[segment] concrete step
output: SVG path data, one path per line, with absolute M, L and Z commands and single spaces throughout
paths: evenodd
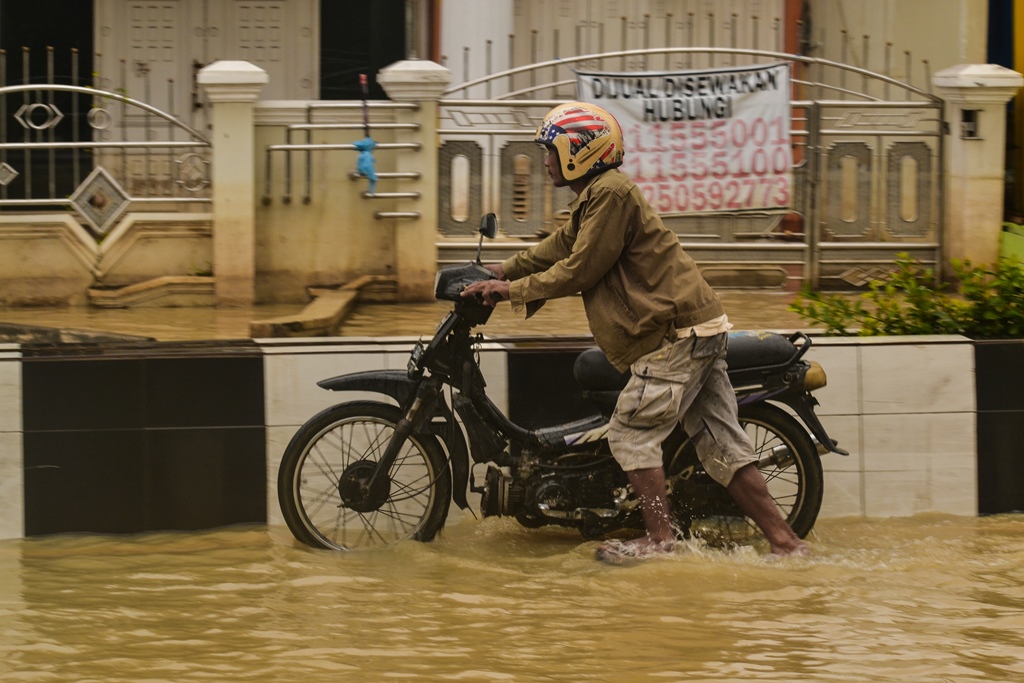
M 250 322 L 249 329 L 251 338 L 307 337 L 336 336 L 339 326 L 355 305 L 364 289 L 373 297 L 381 296 L 381 290 L 393 289 L 395 279 L 384 276 L 363 276 L 338 288 L 310 288 L 309 292 L 313 299 L 297 314 Z
M 215 306 L 215 278 L 211 276 L 164 276 L 121 287 L 111 288 L 88 288 L 87 295 L 90 305 L 102 308 L 166 307 Z

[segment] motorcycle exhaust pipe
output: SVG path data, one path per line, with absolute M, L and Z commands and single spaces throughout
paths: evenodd
M 795 463 L 795 459 L 791 450 L 787 445 L 781 445 L 772 448 L 763 456 L 757 462 L 757 468 L 762 469 L 771 466 L 781 469 L 785 469 L 791 466 Z
M 557 510 L 551 509 L 549 505 L 545 503 L 538 503 L 537 508 L 543 515 L 551 518 L 575 521 L 579 521 L 584 519 L 586 515 L 591 514 L 599 518 L 616 518 L 619 514 L 619 510 L 615 509 L 579 508 L 572 510 Z
M 771 466 L 781 469 L 785 469 L 795 464 L 795 458 L 789 447 L 785 445 L 781 445 L 772 448 L 768 453 L 757 461 L 757 465 L 759 469 Z M 816 438 L 812 436 L 812 440 L 819 456 L 827 454 L 831 451 L 826 447 Z

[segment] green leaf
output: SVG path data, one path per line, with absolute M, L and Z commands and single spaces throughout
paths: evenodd
M 956 282 L 936 284 L 935 271 L 910 258 L 907 253 L 899 253 L 893 270 L 887 277 L 872 280 L 856 300 L 837 294 L 828 295 L 804 289 L 789 309 L 802 317 L 823 325 L 827 335 L 847 335 L 850 329 L 859 328 L 859 335 L 902 334 L 962 334 L 974 338 L 1009 338 L 1024 335 L 1024 265 L 1006 257 L 992 266 L 974 266 L 968 259 L 951 261 Z

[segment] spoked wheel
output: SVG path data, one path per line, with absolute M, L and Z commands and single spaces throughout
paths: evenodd
M 402 414 L 398 408 L 378 402 L 352 402 L 331 407 L 321 412 L 300 428 L 284 452 L 278 478 L 278 494 L 282 512 L 290 530 L 297 539 L 312 546 L 340 550 L 349 550 L 384 546 L 406 539 L 430 541 L 444 525 L 451 497 L 451 477 L 442 449 L 434 436 L 414 435 L 407 439 L 390 471 L 375 478 L 376 466 L 386 447 Z
M 823 494 L 823 474 L 820 458 L 814 443 L 797 420 L 776 406 L 761 404 L 740 408 L 739 419 L 750 439 L 760 469 L 771 496 L 795 533 L 803 539 L 811 531 L 819 513 Z M 699 464 L 693 445 L 688 440 L 666 449 L 666 472 L 673 487 L 672 506 L 677 523 L 699 537 L 716 544 L 748 542 L 760 535 L 760 530 L 742 512 L 725 489 L 711 479 Z

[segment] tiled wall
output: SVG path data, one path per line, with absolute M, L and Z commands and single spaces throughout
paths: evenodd
M 14 538 L 23 536 L 23 473 L 22 450 L 22 417 L 21 354 L 18 345 L 0 343 L 0 538 Z
M 404 369 L 414 339 L 347 339 L 277 340 L 183 349 L 161 345 L 124 352 L 40 352 L 0 345 L 0 537 L 82 530 L 105 532 L 200 528 L 243 522 L 282 524 L 276 490 L 278 460 L 298 427 L 320 410 L 341 401 L 368 397 L 319 389 L 317 381 L 349 372 L 373 369 Z M 826 486 L 822 516 L 904 516 L 926 511 L 971 515 L 979 513 L 979 470 L 993 469 L 978 459 L 978 424 L 1006 411 L 976 406 L 974 345 L 960 337 L 861 339 L 816 339 L 808 357 L 822 363 L 830 380 L 817 394 L 822 422 L 851 456 L 823 455 Z M 576 417 L 587 409 L 572 384 L 571 369 L 579 344 L 546 348 L 485 345 L 480 354 L 491 399 L 518 422 L 531 423 Z M 1024 400 L 999 436 L 1019 440 Z
M 976 420 L 973 343 L 964 337 L 816 338 L 807 358 L 820 362 L 828 375 L 828 386 L 814 393 L 821 404 L 816 410 L 832 437 L 851 453 L 846 457 L 829 454 L 823 457 L 826 486 L 822 516 L 906 516 L 929 510 L 970 516 L 978 513 Z
M 806 358 L 820 362 L 828 375 L 828 386 L 815 392 L 820 404 L 816 410 L 831 437 L 851 454 L 846 457 L 831 453 L 822 456 L 826 487 L 821 515 L 825 517 L 858 516 L 905 516 L 927 511 L 974 515 L 978 512 L 973 343 L 964 337 L 919 337 L 890 338 L 815 338 Z M 565 420 L 577 417 L 586 407 L 570 383 L 574 352 L 533 352 L 509 354 L 510 414 L 528 424 L 560 415 Z

